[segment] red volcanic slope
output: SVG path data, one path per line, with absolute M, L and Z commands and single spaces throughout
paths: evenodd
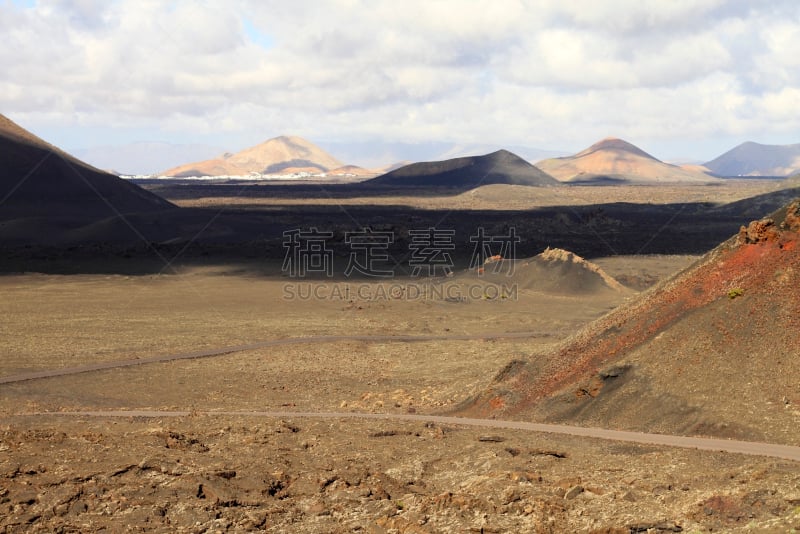
M 488 389 L 462 407 L 465 414 L 485 416 L 526 414 L 535 418 L 552 419 L 550 409 L 555 398 L 595 397 L 603 386 L 610 365 L 637 363 L 637 374 L 655 378 L 658 387 L 676 397 L 686 394 L 686 405 L 697 405 L 686 384 L 696 385 L 698 379 L 680 375 L 681 371 L 696 375 L 720 376 L 759 365 L 757 372 L 765 381 L 753 386 L 750 375 L 743 384 L 720 383 L 707 388 L 719 390 L 719 398 L 705 403 L 735 404 L 725 392 L 736 386 L 744 394 L 767 400 L 773 375 L 782 383 L 798 373 L 796 353 L 800 345 L 800 233 L 800 201 L 796 201 L 769 218 L 753 222 L 738 234 L 709 253 L 691 267 L 595 322 L 566 342 L 555 352 L 512 363 L 498 375 Z M 673 344 L 665 348 L 660 336 L 673 332 Z M 574 403 L 570 410 L 583 416 L 589 411 Z M 590 422 L 603 423 L 595 411 Z M 604 416 L 614 419 L 607 409 Z M 742 291 L 741 301 L 733 303 Z M 618 404 L 614 409 L 629 409 Z

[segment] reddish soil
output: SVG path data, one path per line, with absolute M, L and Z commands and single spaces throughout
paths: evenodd
M 800 203 L 796 202 L 771 218 L 752 223 L 737 236 L 719 246 L 688 269 L 643 295 L 631 304 L 623 306 L 592 324 L 562 345 L 555 353 L 541 355 L 526 362 L 518 362 L 466 408 L 465 413 L 483 416 L 512 415 L 526 412 L 546 398 L 569 391 L 578 396 L 596 397 L 608 378 L 601 369 L 620 361 L 638 349 L 649 350 L 653 339 L 689 317 L 695 317 L 695 336 L 669 348 L 676 353 L 692 353 L 688 346 L 699 338 L 713 338 L 717 349 L 726 347 L 731 366 L 750 355 L 743 351 L 755 334 L 768 336 L 768 342 L 762 343 L 776 359 L 792 359 L 800 342 L 800 300 L 793 298 L 800 283 L 800 250 L 797 246 L 800 208 Z M 742 304 L 733 308 L 722 304 L 742 298 Z M 672 377 L 676 390 L 680 390 L 680 378 Z M 702 365 L 702 354 L 695 350 L 697 363 Z M 690 404 L 697 399 L 686 397 Z

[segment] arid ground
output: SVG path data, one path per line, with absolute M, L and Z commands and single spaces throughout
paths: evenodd
M 696 255 L 599 256 L 592 261 L 627 287 L 586 293 L 545 291 L 530 287 L 505 296 L 491 292 L 491 281 L 460 273 L 444 282 L 401 278 L 389 282 L 291 279 L 280 275 L 280 258 L 257 270 L 235 264 L 177 266 L 178 274 L 6 274 L 0 282 L 0 532 L 481 532 L 789 532 L 800 530 L 800 463 L 791 459 L 628 442 L 431 420 L 345 418 L 342 414 L 445 415 L 484 390 L 510 361 L 527 359 L 557 346 L 584 326 L 697 259 Z M 664 202 L 738 200 L 734 186 L 719 199 L 712 188 L 686 189 L 682 197 L 670 188 L 635 189 Z M 199 352 L 220 354 L 137 365 L 132 360 Z M 96 362 L 128 362 L 125 366 L 76 374 L 68 371 Z M 443 284 L 461 287 L 458 299 L 430 289 Z M 56 369 L 64 375 L 23 381 L 30 373 Z M 412 296 L 392 291 L 396 285 L 433 291 Z M 602 188 L 575 188 L 582 195 L 602 195 Z

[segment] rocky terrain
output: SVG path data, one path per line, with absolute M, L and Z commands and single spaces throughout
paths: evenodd
M 800 476 L 794 463 L 732 455 L 503 431 L 484 431 L 451 425 L 360 422 L 292 418 L 212 417 L 91 419 L 58 417 L 5 419 L 0 427 L 0 528 L 7 532 L 99 532 L 123 529 L 135 532 L 369 532 L 373 533 L 496 532 L 668 533 L 673 532 L 788 532 L 800 526 Z
M 1 278 L 0 376 L 7 377 L 28 371 L 138 358 L 273 339 L 341 334 L 438 335 L 445 338 L 427 341 L 335 341 L 245 349 L 212 357 L 142 365 L 0 385 L 0 532 L 96 532 L 126 530 L 165 532 L 564 532 L 785 532 L 800 527 L 800 473 L 795 462 L 771 458 L 446 423 L 294 415 L 290 412 L 423 414 L 449 412 L 487 388 L 499 370 L 516 361 L 555 351 L 567 336 L 624 302 L 631 295 L 616 290 L 574 294 L 522 289 L 517 299 L 479 298 L 463 300 L 386 298 L 285 299 L 286 281 L 232 268 L 221 271 L 189 271 L 173 276 L 7 275 Z M 606 272 L 665 273 L 686 265 L 692 258 L 609 258 L 601 262 Z M 567 251 L 549 251 L 547 262 L 584 265 Z M 487 332 L 531 332 L 531 337 L 492 339 L 480 337 Z M 277 416 L 264 415 L 263 410 L 284 412 Z

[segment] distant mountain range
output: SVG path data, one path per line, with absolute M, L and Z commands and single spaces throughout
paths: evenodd
M 368 185 L 431 187 L 444 186 L 448 187 L 471 188 L 492 184 L 501 184 L 539 186 L 556 186 L 561 184 L 551 176 L 518 156 L 506 150 L 500 150 L 487 155 L 455 158 L 442 161 L 423 162 L 406 165 L 364 183 Z
M 157 174 L 184 177 L 188 176 L 247 175 L 254 173 L 285 174 L 296 172 L 327 173 L 332 176 L 370 176 L 394 170 L 415 161 L 444 161 L 494 152 L 499 147 L 491 144 L 449 144 L 445 142 L 411 143 L 364 142 L 355 144 L 339 141 L 325 143 L 337 157 L 308 140 L 294 136 L 281 136 L 236 153 L 224 153 L 220 148 L 204 145 L 182 145 L 159 142 L 143 142 L 126 145 L 76 149 L 71 153 L 97 167 L 121 174 Z M 800 170 L 800 145 L 768 145 L 751 142 L 745 142 L 705 164 L 673 165 L 661 161 L 637 147 L 621 139 L 607 138 L 574 155 L 563 152 L 520 146 L 501 147 L 540 167 L 562 181 L 571 182 L 613 183 L 636 182 L 684 182 L 707 181 L 709 175 L 720 177 L 751 176 L 787 176 Z M 343 165 L 341 161 L 361 161 L 366 153 L 374 166 L 366 169 L 352 165 Z M 401 159 L 405 159 L 404 163 L 390 163 Z
M 706 174 L 665 163 L 626 141 L 615 138 L 606 138 L 594 144 L 588 148 L 572 156 L 548 159 L 537 163 L 538 167 L 563 182 L 582 183 L 673 183 L 677 182 L 694 183 L 707 183 L 716 179 Z
M 740 176 L 787 176 L 800 170 L 800 144 L 782 145 L 768 145 L 751 142 L 745 142 L 703 165 L 716 175 L 729 177 Z
M 163 171 L 161 175 L 178 177 L 201 176 L 246 176 L 253 173 L 264 174 L 275 174 L 297 172 L 321 173 L 344 167 L 341 162 L 314 144 L 302 138 L 294 136 L 280 136 L 233 154 L 227 153 L 217 158 L 182 165 Z

